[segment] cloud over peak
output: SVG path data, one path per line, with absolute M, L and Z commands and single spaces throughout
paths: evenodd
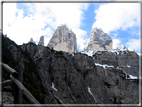
M 140 18 L 140 4 L 138 3 L 109 3 L 107 4 L 102 4 L 98 9 L 94 11 L 96 15 L 95 20 L 96 18 L 96 20 L 93 25 L 92 27 L 97 27 L 102 28 L 105 32 L 110 33 L 112 31 L 121 30 L 119 29 L 124 30 L 125 30 L 130 27 L 138 26 L 139 28 Z
M 44 35 L 45 39 L 45 45 L 49 44 L 48 43 L 48 42 L 53 34 L 53 31 L 61 24 L 66 24 L 69 28 L 74 29 L 74 33 L 77 34 L 77 40 L 81 40 L 78 44 L 80 48 L 84 43 L 84 41 L 80 39 L 84 39 L 84 35 L 87 32 L 80 29 L 80 27 L 82 24 L 82 20 L 84 19 L 83 12 L 85 9 L 86 11 L 89 5 L 90 4 L 84 3 L 24 3 L 19 6 L 16 6 L 20 4 L 13 3 L 7 4 L 9 3 L 4 3 L 4 7 L 3 11 L 4 15 L 3 14 L 4 24 L 4 34 L 6 34 L 13 40 L 18 44 L 23 44 L 23 42 L 27 42 L 32 38 L 36 41 L 38 41 L 40 36 Z M 21 5 L 23 5 L 27 8 L 21 8 Z M 83 33 L 79 33 L 82 32 L 84 32 L 84 34 Z M 28 14 L 23 14 L 26 13 Z

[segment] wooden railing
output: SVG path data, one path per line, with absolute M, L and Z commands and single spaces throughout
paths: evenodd
M 23 85 L 18 79 L 19 75 L 18 72 L 13 69 L 6 64 L 0 62 L 0 64 L 6 71 L 10 73 L 10 77 L 11 79 L 10 80 L 6 80 L 1 83 L 0 82 L 0 86 L 1 84 L 3 88 L 3 91 L 14 92 L 15 96 L 14 94 L 14 102 L 15 104 L 19 104 L 19 101 L 17 100 L 20 95 L 19 96 L 18 90 L 20 89 L 30 102 L 34 104 L 40 104 L 34 97 Z M 10 88 L 4 88 L 4 86 L 9 85 L 10 85 L 13 84 L 14 86 L 14 90 Z

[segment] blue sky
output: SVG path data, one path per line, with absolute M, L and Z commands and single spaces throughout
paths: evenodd
M 7 36 L 18 44 L 21 45 L 21 44 L 29 42 L 30 38 L 33 38 L 34 42 L 35 40 L 38 45 L 39 38 L 43 35 L 45 39 L 44 41 L 46 47 L 48 43 L 53 34 L 57 27 L 61 24 L 66 24 L 68 28 L 73 30 L 72 31 L 76 34 L 77 40 L 77 47 L 79 51 L 83 50 L 88 39 L 91 33 L 91 28 L 96 27 L 101 28 L 104 32 L 109 34 L 111 37 L 113 41 L 113 48 L 115 48 L 120 45 L 125 45 L 130 50 L 134 50 L 138 52 L 139 52 L 140 44 L 140 4 L 138 3 L 76 3 L 66 3 L 68 4 L 62 3 L 27 3 L 4 3 L 3 6 L 3 33 L 8 35 Z

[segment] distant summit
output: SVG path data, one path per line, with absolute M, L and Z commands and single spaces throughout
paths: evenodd
M 92 50 L 96 49 L 105 50 L 112 50 L 112 40 L 110 36 L 108 34 L 104 33 L 102 29 L 100 28 L 95 27 L 95 28 L 92 29 L 91 34 L 86 44 L 85 50 Z
M 38 45 L 40 45 L 44 46 L 44 36 L 41 36 L 39 41 Z
M 118 46 L 115 50 L 122 51 L 128 51 L 128 49 L 123 45 Z
M 32 37 L 29 42 L 36 44 L 34 40 L 33 39 Z
M 73 52 L 77 52 L 77 47 L 76 36 L 73 31 L 68 29 L 66 25 L 60 25 L 62 26 L 58 26 L 53 35 L 48 44 L 48 47 L 53 48 L 53 49 L 58 51 Z

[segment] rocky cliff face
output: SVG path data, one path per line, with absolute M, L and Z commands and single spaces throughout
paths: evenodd
M 110 36 L 108 34 L 104 33 L 102 29 L 95 27 L 97 28 L 93 28 L 91 32 L 91 34 L 86 44 L 85 50 L 92 50 L 96 49 L 107 50 L 112 50 L 112 40 Z
M 96 50 L 84 51 L 80 52 L 88 55 L 92 57 L 93 57 L 94 61 L 95 61 L 94 63 L 104 64 L 111 65 L 116 68 L 122 69 L 127 73 L 138 77 L 139 76 L 139 72 L 136 71 L 139 71 L 139 56 L 136 52 L 132 51 L 130 51 L 124 46 L 122 46 L 126 48 L 120 48 L 120 45 L 118 48 L 110 51 L 102 50 Z
M 135 52 L 122 52 L 100 51 L 94 52 L 91 56 L 81 53 L 69 53 L 60 51 L 56 51 L 47 47 L 39 45 L 38 46 L 32 43 L 28 43 L 21 46 L 20 47 L 24 52 L 28 52 L 25 57 L 17 48 L 15 44 L 12 49 L 10 47 L 13 57 L 14 55 L 14 61 L 18 59 L 19 55 L 24 56 L 19 59 L 21 64 L 22 69 L 20 70 L 30 67 L 30 70 L 24 70 L 23 75 L 24 73 L 23 79 L 26 85 L 27 78 L 34 79 L 31 81 L 36 81 L 36 84 L 39 84 L 39 89 L 42 90 L 43 85 L 43 91 L 39 91 L 40 95 L 39 98 L 43 96 L 42 103 L 51 104 L 62 104 L 60 103 L 67 104 L 139 104 L 139 99 L 138 68 L 139 70 L 138 62 L 139 58 Z M 24 60 L 28 63 L 23 63 Z M 35 73 L 34 71 L 38 71 Z M 33 61 L 35 64 L 34 66 Z M 29 76 L 27 75 L 32 74 Z M 32 93 L 35 95 L 37 94 Z M 36 85 L 35 88 L 36 90 Z
M 70 30 L 65 26 L 67 25 L 61 25 L 63 26 L 58 26 L 58 27 L 54 33 L 51 39 L 48 44 L 48 47 L 52 48 L 53 46 L 53 49 L 58 51 L 73 52 L 77 52 L 77 48 L 76 35 Z

